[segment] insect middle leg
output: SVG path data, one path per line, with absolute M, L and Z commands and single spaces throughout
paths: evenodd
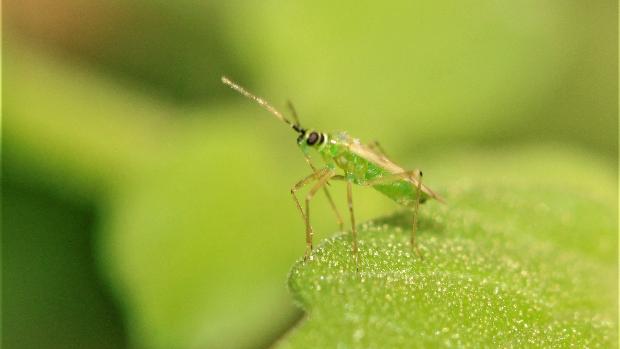
M 358 253 L 357 240 L 357 235 L 355 219 L 354 214 L 352 194 L 352 182 L 347 180 L 347 197 L 348 207 L 350 212 L 351 224 L 352 238 L 352 242 L 353 252 L 356 264 L 356 269 L 358 266 L 358 258 L 357 251 Z
M 417 225 L 418 217 L 418 213 L 421 199 L 422 171 L 417 170 L 418 177 L 417 190 L 417 195 L 416 202 L 414 207 L 412 227 L 411 244 L 412 248 L 414 248 L 417 255 L 421 258 L 423 257 L 415 240 L 416 238 Z
M 357 233 L 354 212 L 352 194 L 352 182 L 348 180 L 342 175 L 332 175 L 331 179 L 342 181 L 347 181 L 347 201 L 350 215 L 351 223 L 352 243 L 353 253 L 355 258 L 356 264 L 356 269 L 358 265 L 358 258 Z

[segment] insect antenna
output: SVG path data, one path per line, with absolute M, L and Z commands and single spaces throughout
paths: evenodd
M 292 115 L 296 125 L 299 126 L 300 126 L 298 115 L 295 108 L 293 104 L 290 100 L 287 100 L 287 106 L 291 114 Z
M 253 100 L 280 120 L 294 128 L 296 128 L 297 124 L 293 124 L 280 113 L 277 109 L 272 106 L 265 100 L 259 97 L 254 95 L 242 87 L 237 84 L 226 77 L 222 75 L 221 81 L 228 86 L 246 97 Z

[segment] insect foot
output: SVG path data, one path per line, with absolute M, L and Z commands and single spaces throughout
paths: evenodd
M 312 253 L 313 247 L 311 243 L 307 244 L 306 250 L 304 254 L 304 262 L 308 260 L 312 260 Z

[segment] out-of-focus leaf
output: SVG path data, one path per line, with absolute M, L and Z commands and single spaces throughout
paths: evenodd
M 285 286 L 287 272 L 296 257 L 302 254 L 305 246 L 303 224 L 289 191 L 295 182 L 310 171 L 300 154 L 295 154 L 295 134 L 268 118 L 251 125 L 234 119 L 238 112 L 222 110 L 205 118 L 179 134 L 179 138 L 163 147 L 157 162 L 146 168 L 143 174 L 126 183 L 121 193 L 111 200 L 104 216 L 106 223 L 102 232 L 102 255 L 107 271 L 128 311 L 134 342 L 150 348 L 235 347 L 250 347 L 270 344 L 289 326 L 296 315 Z M 323 197 L 317 197 L 315 208 L 317 232 L 334 229 L 336 223 Z M 289 138 L 272 139 L 271 127 Z M 343 205 L 345 199 L 338 187 L 333 196 Z M 366 208 L 382 204 L 370 201 Z
M 617 78 L 615 2 L 608 0 L 592 3 L 543 2 L 532 0 L 508 3 L 485 0 L 447 2 L 401 0 L 386 4 L 378 2 L 361 4 L 356 1 L 265 1 L 240 5 L 236 2 L 227 2 L 226 34 L 231 37 L 230 45 L 237 45 L 237 54 L 250 60 L 257 67 L 262 89 L 277 101 L 289 97 L 295 98 L 303 121 L 316 128 L 349 130 L 366 139 L 377 137 L 398 150 L 440 143 L 460 146 L 464 143 L 496 142 L 519 139 L 556 140 L 584 143 L 603 151 L 612 159 L 617 159 Z
M 91 207 L 83 207 L 51 195 L 46 190 L 3 172 L 2 183 L 2 329 L 1 347 L 17 349 L 32 348 L 85 348 L 98 349 L 121 348 L 127 345 L 125 329 L 118 307 L 109 296 L 109 289 L 104 287 L 95 272 L 97 264 L 93 251 L 94 212 Z
M 65 195 L 76 195 L 91 196 L 95 193 L 102 194 L 120 184 L 125 176 L 139 169 L 146 162 L 150 161 L 172 127 L 166 118 L 173 113 L 170 107 L 105 77 L 93 73 L 86 65 L 70 64 L 44 50 L 35 49 L 12 38 L 4 50 L 4 63 L 11 68 L 5 72 L 4 79 L 9 88 L 4 90 L 3 121 L 3 141 L 8 145 L 3 156 L 9 157 L 11 165 L 7 170 L 20 173 L 16 176 L 56 188 Z
M 140 0 L 113 1 L 99 0 L 56 0 L 52 1 L 38 1 L 35 6 L 25 1 L 8 1 L 6 5 L 6 31 L 45 45 L 63 54 L 91 64 L 99 71 L 149 91 L 164 100 L 193 103 L 219 99 L 224 92 L 220 87 L 218 77 L 229 70 L 239 72 L 249 67 L 240 65 L 241 57 L 234 55 L 222 32 L 219 2 L 187 1 L 176 2 Z

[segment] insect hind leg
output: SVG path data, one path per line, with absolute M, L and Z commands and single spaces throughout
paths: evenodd
M 419 205 L 427 199 L 422 197 L 423 186 L 422 185 L 422 171 L 418 169 L 415 170 L 407 171 L 382 177 L 366 182 L 365 185 L 370 186 L 380 184 L 389 183 L 399 179 L 409 179 L 416 188 L 416 197 L 414 207 L 412 212 L 413 216 L 412 228 L 410 240 L 411 249 L 421 258 L 423 257 L 417 244 L 416 237 L 418 222 Z M 438 196 L 432 196 L 436 198 Z
M 417 178 L 417 195 L 415 204 L 413 212 L 412 229 L 411 237 L 410 242 L 411 247 L 420 258 L 423 258 L 423 255 L 421 253 L 416 241 L 416 235 L 418 223 L 418 218 L 419 208 L 421 201 L 422 172 L 418 169 L 414 171 Z

